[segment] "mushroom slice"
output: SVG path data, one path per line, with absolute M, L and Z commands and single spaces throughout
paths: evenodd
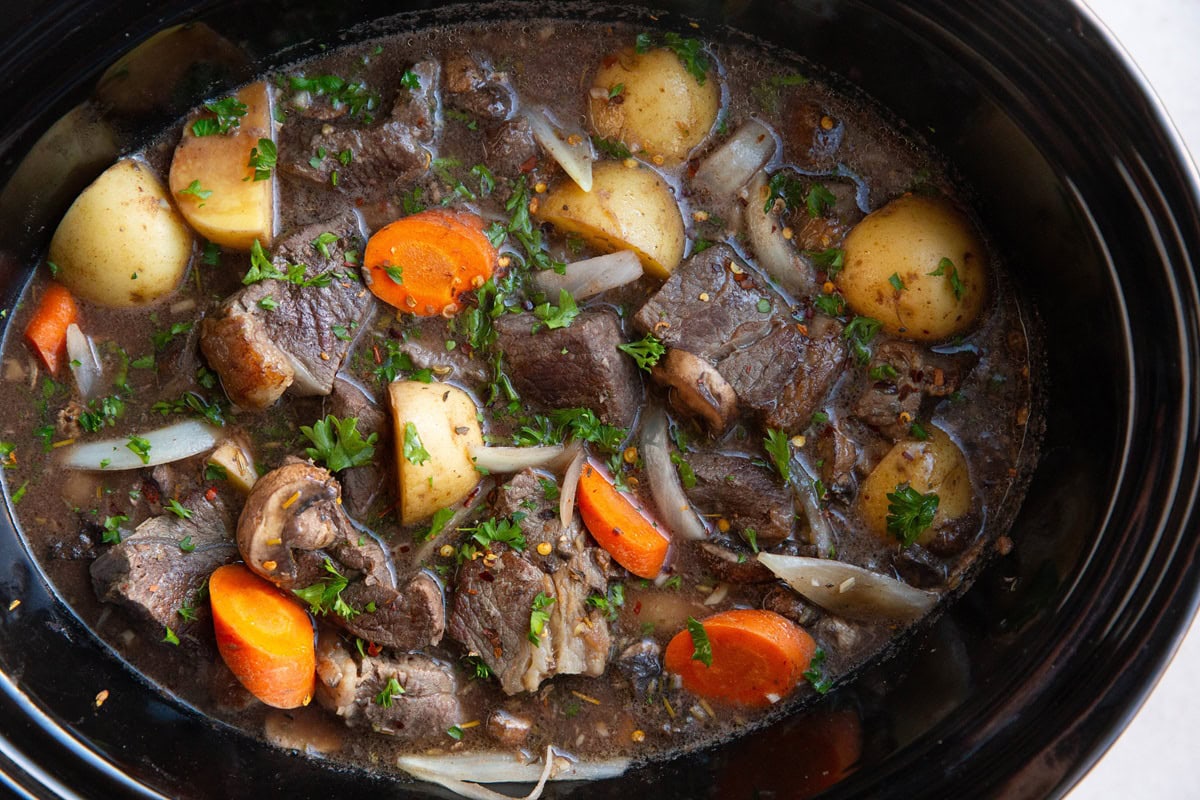
M 239 551 L 251 570 L 283 589 L 292 590 L 297 579 L 298 566 L 293 555 L 293 550 L 311 551 L 329 547 L 339 539 L 340 486 L 327 471 L 308 463 L 292 463 L 276 469 L 257 481 L 249 494 L 238 524 L 237 536 Z
M 659 382 L 672 388 L 670 398 L 673 404 L 680 412 L 700 417 L 715 435 L 722 434 L 737 415 L 737 397 L 735 391 L 720 373 L 704 359 L 684 350 L 671 348 L 667 350 L 666 355 L 652 368 L 652 376 Z

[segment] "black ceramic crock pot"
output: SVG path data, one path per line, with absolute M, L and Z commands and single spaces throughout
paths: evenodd
M 1198 343 L 1196 265 L 1200 259 L 1200 215 L 1196 175 L 1170 125 L 1137 74 L 1080 4 L 1008 0 L 969 4 L 952 0 L 728 0 L 724 2 L 659 3 L 661 24 L 683 28 L 687 13 L 715 38 L 725 25 L 794 51 L 865 90 L 949 158 L 976 192 L 977 208 L 1039 318 L 1048 353 L 1043 388 L 1048 418 L 1042 456 L 1013 529 L 1014 551 L 994 562 L 940 622 L 818 708 L 726 745 L 598 784 L 556 788 L 549 796 L 695 798 L 805 797 L 832 779 L 813 758 L 830 720 L 845 711 L 861 719 L 865 744 L 859 765 L 828 790 L 828 797 L 1036 797 L 1061 795 L 1089 768 L 1131 716 L 1170 657 L 1197 602 Z M 13 528 L 7 508 L 0 525 L 0 779 L 12 794 L 29 797 L 424 797 L 428 789 L 329 766 L 277 750 L 214 724 L 139 680 L 56 599 Z M 243 69 L 190 70 L 192 80 L 135 114 L 126 109 L 114 144 L 126 150 L 194 103 L 253 73 L 380 30 L 352 30 L 357 23 L 397 12 L 397 3 L 141 2 L 137 0 L 8 0 L 0 51 L 0 295 L 10 307 L 68 202 L 103 166 L 73 151 L 34 146 L 57 119 L 91 97 L 104 69 L 160 28 L 202 21 L 243 51 Z M 435 19 L 476 18 L 478 9 L 427 3 L 390 24 L 397 29 Z M 613 16 L 606 8 L 513 3 L 482 13 Z M 31 183 L 19 169 L 29 153 L 44 162 Z

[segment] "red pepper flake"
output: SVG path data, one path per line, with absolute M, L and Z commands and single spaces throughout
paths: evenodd
M 216 499 L 218 493 L 216 487 L 209 487 L 205 492 L 204 496 L 207 501 L 212 502 Z
M 372 657 L 377 656 L 381 653 L 383 647 L 373 642 L 369 642 L 366 649 L 367 653 Z
M 633 608 L 633 612 L 635 615 L 639 615 L 642 608 L 642 603 L 639 599 L 635 604 Z
M 532 171 L 537 164 L 537 156 L 532 156 L 520 165 L 519 171 L 523 174 L 526 174 Z
M 376 365 L 382 364 L 382 357 L 377 344 L 372 346 L 373 355 Z

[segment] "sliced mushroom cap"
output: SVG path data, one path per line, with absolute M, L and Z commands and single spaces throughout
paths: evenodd
M 703 359 L 682 349 L 668 349 L 665 355 L 652 370 L 652 376 L 659 382 L 672 388 L 670 398 L 673 406 L 683 413 L 700 417 L 714 434 L 722 434 L 737 415 L 737 397 L 735 391 L 713 366 Z
M 307 463 L 292 463 L 276 469 L 257 481 L 249 494 L 239 521 L 237 533 L 238 547 L 249 569 L 282 588 L 291 590 L 296 582 L 298 568 L 292 550 L 310 551 L 328 547 L 338 540 L 340 526 L 344 519 L 340 504 L 340 486 L 326 470 Z

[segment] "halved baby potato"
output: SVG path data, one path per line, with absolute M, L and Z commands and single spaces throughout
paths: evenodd
M 643 165 L 627 166 L 624 162 L 607 161 L 594 164 L 592 190 L 585 193 L 574 181 L 564 181 L 540 201 L 536 215 L 566 233 L 578 235 L 590 245 L 605 252 L 628 250 L 636 253 L 648 273 L 666 279 L 682 259 L 685 237 L 683 218 L 671 188 L 655 171 Z
M 466 392 L 448 384 L 411 381 L 395 381 L 388 386 L 392 415 L 402 524 L 411 524 L 429 518 L 437 510 L 460 502 L 474 489 L 480 477 L 471 458 L 472 449 L 484 445 L 476 405 Z
M 58 266 L 58 279 L 78 297 L 109 307 L 131 307 L 147 304 L 174 290 L 183 278 L 192 253 L 192 236 L 161 183 L 146 164 L 132 159 L 123 159 L 107 169 L 77 197 L 61 221 L 50 244 L 48 259 Z
M 274 235 L 275 213 L 274 179 L 255 180 L 255 169 L 249 165 L 252 151 L 261 139 L 273 140 L 269 92 L 264 82 L 258 82 L 244 87 L 235 97 L 247 108 L 238 125 L 226 132 L 197 137 L 193 130 L 194 118 L 186 124 L 172 161 L 169 179 L 171 192 L 188 223 L 208 240 L 232 249 L 249 250 L 256 239 L 268 247 Z

